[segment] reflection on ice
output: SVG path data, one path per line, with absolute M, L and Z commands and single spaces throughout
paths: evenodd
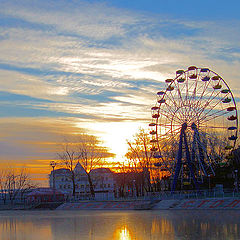
M 133 239 L 131 236 L 129 231 L 126 225 L 122 227 L 117 229 L 116 230 L 114 234 L 114 238 L 113 236 L 114 239 L 125 240 L 129 240 Z
M 198 240 L 199 239 L 240 239 L 240 216 L 239 212 L 233 211 L 184 211 L 178 211 L 74 211 L 6 211 L 0 212 L 0 239 L 17 240 L 33 239 L 36 240 L 75 240 L 79 239 L 110 240 L 136 240 L 157 239 L 161 240 L 190 239 Z

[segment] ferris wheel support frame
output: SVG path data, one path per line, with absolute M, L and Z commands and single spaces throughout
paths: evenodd
M 179 176 L 180 171 L 183 164 L 182 158 L 183 158 L 182 154 L 183 146 L 183 142 L 185 146 L 187 165 L 189 169 L 190 173 L 197 190 L 199 190 L 199 185 L 195 177 L 191 159 L 191 157 L 187 141 L 187 139 L 185 131 L 187 127 L 187 125 L 185 122 L 182 126 L 180 136 L 178 152 L 177 157 L 177 163 L 176 165 L 174 177 L 171 189 L 172 194 L 175 191 L 177 183 Z
M 216 175 L 215 174 L 214 169 L 213 169 L 211 164 L 209 161 L 209 165 L 207 165 L 205 161 L 204 160 L 204 148 L 202 143 L 200 139 L 200 135 L 198 130 L 196 126 L 196 124 L 192 124 L 191 128 L 192 128 L 193 131 L 194 129 L 194 140 L 197 140 L 197 144 L 199 151 L 199 161 L 202 167 L 202 169 L 206 177 L 210 174 Z M 207 173 L 207 171 L 209 167 L 211 172 L 212 173 Z M 210 166 L 208 167 L 206 166 Z
M 171 191 L 172 193 L 175 191 L 177 183 L 183 162 L 182 160 L 183 156 L 183 142 L 185 146 L 187 165 L 190 173 L 190 177 L 192 177 L 195 186 L 198 191 L 199 189 L 199 184 L 195 176 L 192 162 L 195 161 L 196 154 L 195 149 L 197 148 L 193 147 L 194 151 L 192 151 L 192 156 L 190 153 L 189 149 L 186 135 L 185 131 L 187 127 L 187 125 L 185 122 L 182 126 L 180 136 L 177 158 L 177 162 L 174 173 L 175 171 L 173 182 L 171 187 Z M 194 132 L 194 136 L 195 136 L 192 143 L 194 146 L 196 143 L 196 138 L 198 139 L 197 143 L 200 156 L 198 160 L 200 165 L 201 165 L 201 169 L 206 177 L 210 175 L 207 171 L 207 165 L 205 161 L 204 160 L 204 150 L 201 145 L 199 133 L 195 124 L 194 123 L 191 127 Z M 210 163 L 210 170 L 212 175 L 215 175 L 215 173 Z

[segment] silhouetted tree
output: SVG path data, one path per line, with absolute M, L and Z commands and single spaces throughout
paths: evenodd
M 77 146 L 75 142 L 71 141 L 65 139 L 64 143 L 61 145 L 61 149 L 59 153 L 57 153 L 58 159 L 60 159 L 60 164 L 61 164 L 65 165 L 66 169 L 67 169 L 70 171 L 72 184 L 73 189 L 72 191 L 72 195 L 75 196 L 76 188 L 75 181 L 75 177 L 74 168 L 79 158 L 79 154 Z
M 3 201 L 6 202 L 7 198 L 12 202 L 16 199 L 17 196 L 20 196 L 22 198 L 23 194 L 28 190 L 36 187 L 38 185 L 34 183 L 33 183 L 28 172 L 26 168 L 15 169 L 11 168 L 5 168 L 1 170 L 0 175 L 0 188 Z
M 115 155 L 111 153 L 110 153 L 107 148 L 102 146 L 100 141 L 94 136 L 90 135 L 82 134 L 79 142 L 77 146 L 79 155 L 79 160 L 82 166 L 86 172 L 87 174 L 90 188 L 91 196 L 93 197 L 95 196 L 94 189 L 90 173 L 92 170 L 102 166 L 106 160 L 107 158 L 112 157 Z
M 66 168 L 70 170 L 71 174 L 71 178 L 73 187 L 73 191 L 72 193 L 74 197 L 76 191 L 75 186 L 75 177 L 74 169 L 77 162 L 79 161 L 86 172 L 90 188 L 91 195 L 93 198 L 95 194 L 94 189 L 90 173 L 90 171 L 99 167 L 103 165 L 107 158 L 115 156 L 111 153 L 110 153 L 107 148 L 102 146 L 102 144 L 94 135 L 81 134 L 70 140 L 66 140 L 62 145 L 62 151 L 57 154 L 59 159 L 61 163 L 65 165 Z
M 153 169 L 154 171 L 153 164 L 154 160 L 153 157 L 153 153 L 151 150 L 152 145 L 151 145 L 150 141 L 151 139 L 149 133 L 147 132 L 143 129 L 139 129 L 138 133 L 134 135 L 132 140 L 127 140 L 128 147 L 128 151 L 125 156 L 129 160 L 129 164 L 132 165 L 132 170 L 135 172 L 142 172 L 143 174 L 142 173 L 143 188 L 147 191 L 151 190 L 151 183 L 150 174 L 153 178 Z

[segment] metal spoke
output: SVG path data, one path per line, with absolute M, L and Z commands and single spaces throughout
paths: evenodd
M 180 101 L 180 103 L 183 103 L 183 99 L 181 93 L 179 84 L 178 81 L 176 85 L 176 81 L 174 81 L 175 86 L 177 90 Z M 182 106 L 182 105 L 181 104 L 181 106 Z
M 221 93 L 220 91 L 211 99 L 209 99 L 209 102 L 208 100 L 204 106 L 201 106 L 199 107 L 203 109 L 200 111 L 200 113 L 199 117 L 201 114 L 212 101 Z M 212 94 L 211 95 L 212 97 Z
M 174 99 L 171 91 L 170 90 L 170 94 L 165 94 L 165 96 L 167 96 L 170 101 L 173 101 L 171 102 L 175 105 L 173 106 L 176 106 L 176 108 L 179 108 L 179 106 Z M 170 96 L 171 93 L 172 99 Z
M 204 117 L 213 110 L 214 110 L 215 107 L 219 105 L 219 102 L 220 104 L 225 97 L 226 99 L 226 96 L 224 96 L 224 97 L 217 101 L 217 104 L 216 102 L 214 106 L 211 106 L 210 110 L 207 111 L 209 112 L 203 113 L 205 114 L 201 117 L 203 118 Z M 227 110 L 227 109 L 228 108 L 224 109 Z M 203 110 L 202 112 L 204 112 Z
M 228 112 L 223 112 L 223 113 L 219 115 L 216 114 L 212 114 L 207 117 L 204 119 L 203 118 L 204 122 L 205 123 L 212 120 L 224 115 L 228 114 Z M 210 117 L 212 118 L 207 118 Z
M 165 103 L 165 106 L 167 106 L 170 112 L 174 113 L 174 115 L 181 123 L 182 120 L 175 115 L 175 112 L 172 112 L 172 109 L 170 105 L 167 104 L 169 103 Z
M 201 95 L 200 96 L 200 97 L 196 103 L 196 107 L 199 107 L 199 105 L 202 100 L 203 96 L 205 96 L 205 93 L 208 88 L 208 87 L 210 83 L 210 81 L 206 82 L 205 81 L 205 85 L 204 90 L 203 90 Z
M 172 113 L 170 113 L 162 108 L 161 110 L 161 114 L 163 112 L 167 114 L 167 118 L 169 118 L 169 116 L 175 117 L 174 116 L 177 114 L 170 112 Z M 179 121 L 180 124 L 181 120 L 181 119 L 176 116 L 176 117 Z M 165 116 L 164 113 L 163 115 Z

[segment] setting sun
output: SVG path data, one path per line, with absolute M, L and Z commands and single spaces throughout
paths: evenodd
M 91 123 L 86 124 L 86 128 L 90 129 L 90 133 L 95 133 L 95 135 L 99 136 L 99 137 L 115 156 L 114 161 L 119 162 L 124 162 L 125 160 L 124 154 L 125 155 L 126 153 L 128 148 L 126 140 L 131 139 L 132 139 L 133 135 L 137 132 L 140 127 L 143 127 L 147 124 L 135 122 L 137 123 L 127 122 L 121 122 Z M 79 124 L 80 127 L 83 124 Z

